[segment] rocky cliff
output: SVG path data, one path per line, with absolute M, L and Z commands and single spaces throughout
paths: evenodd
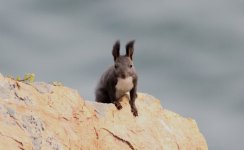
M 162 108 L 160 101 L 149 95 L 140 93 L 137 98 L 136 103 L 139 113 L 139 117 L 134 117 L 131 112 L 126 95 L 122 100 L 123 109 L 118 111 L 113 104 L 103 104 L 90 101 L 86 101 L 81 97 L 77 91 L 63 86 L 56 86 L 40 82 L 28 84 L 22 83 L 9 78 L 5 78 L 0 75 L 0 150 L 14 150 L 18 149 L 25 150 L 61 150 L 65 149 L 74 150 L 125 150 L 129 149 L 136 150 L 205 150 L 209 149 L 203 136 L 200 132 L 195 121 L 189 118 L 185 118 L 175 113 Z

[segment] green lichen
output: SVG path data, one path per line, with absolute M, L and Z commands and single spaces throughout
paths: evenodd
M 33 73 L 28 73 L 24 75 L 24 79 L 22 79 L 26 82 L 33 83 L 35 80 L 35 74 Z
M 19 76 L 18 75 L 15 79 L 12 75 L 8 75 L 7 77 L 20 82 L 31 83 L 33 83 L 35 80 L 35 74 L 33 73 L 27 73 L 25 74 L 23 79 Z

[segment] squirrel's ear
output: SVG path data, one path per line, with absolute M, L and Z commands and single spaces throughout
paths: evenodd
M 117 40 L 114 45 L 113 47 L 112 54 L 114 58 L 114 62 L 120 55 L 120 42 L 121 41 Z
M 134 49 L 134 44 L 135 40 L 133 40 L 129 42 L 126 44 L 126 56 L 131 58 L 132 61 Z

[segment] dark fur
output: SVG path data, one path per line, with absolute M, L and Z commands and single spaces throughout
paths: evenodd
M 132 77 L 133 87 L 129 92 L 130 92 L 130 102 L 131 110 L 134 116 L 138 116 L 138 112 L 136 107 L 135 104 L 135 100 L 137 96 L 137 82 L 138 78 L 132 61 L 134 49 L 134 41 L 131 41 L 127 43 L 126 48 L 126 54 L 123 56 L 120 55 L 120 44 L 117 40 L 113 47 L 112 53 L 114 58 L 114 65 L 110 66 L 103 74 L 97 86 L 95 93 L 97 102 L 108 103 L 114 103 L 117 108 L 117 109 L 121 109 L 122 107 L 120 103 L 119 102 L 120 97 L 116 97 L 116 87 L 115 87 L 117 83 L 119 78 L 125 79 L 127 77 Z M 124 95 L 126 94 L 125 92 Z

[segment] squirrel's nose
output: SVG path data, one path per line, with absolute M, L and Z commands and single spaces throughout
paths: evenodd
M 122 73 L 121 76 L 124 80 L 126 77 L 125 73 Z

